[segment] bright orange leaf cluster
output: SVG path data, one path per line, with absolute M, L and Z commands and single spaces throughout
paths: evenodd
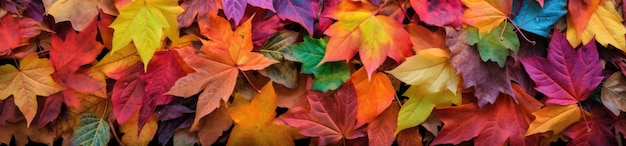
M 590 145 L 616 145 L 626 137 L 626 73 L 626 27 L 624 20 L 626 5 L 622 0 L 39 0 L 0 0 L 0 140 L 0 144 L 23 145 L 34 142 L 51 145 L 60 142 L 64 145 L 213 145 L 408 145 L 412 146 L 453 144 L 498 145 L 542 145 L 553 144 Z

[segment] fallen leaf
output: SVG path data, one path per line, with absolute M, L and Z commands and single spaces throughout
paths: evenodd
M 555 31 L 551 40 L 547 58 L 534 57 L 521 59 L 526 71 L 536 84 L 536 89 L 547 96 L 546 104 L 570 105 L 586 99 L 600 83 L 603 80 L 601 63 L 599 59 L 595 43 L 590 43 L 577 50 L 571 47 L 562 33 Z
M 604 106 L 615 115 L 619 116 L 622 111 L 626 111 L 626 77 L 620 72 L 615 72 L 607 78 L 601 89 L 601 100 Z
M 367 131 L 368 135 L 369 145 L 376 145 L 380 146 L 391 145 L 393 144 L 395 138 L 394 136 L 394 132 L 396 128 L 396 122 L 399 110 L 399 106 L 397 102 L 393 102 L 392 104 L 377 117 L 370 122 L 367 127 Z M 357 93 L 358 95 L 358 90 Z
M 410 0 L 411 5 L 419 16 L 421 21 L 427 24 L 433 25 L 437 26 L 442 27 L 446 25 L 450 25 L 456 28 L 460 28 L 463 22 L 462 16 L 463 14 L 463 6 L 460 0 L 445 0 L 441 1 L 435 0 Z
M 453 107 L 435 110 L 435 114 L 443 121 L 444 126 L 432 143 L 433 145 L 442 144 L 460 144 L 461 142 L 473 139 L 475 145 L 487 145 L 491 144 L 498 145 L 537 145 L 539 137 L 535 136 L 526 137 L 525 134 L 530 124 L 530 111 L 524 111 L 521 107 L 528 106 L 542 105 L 532 97 L 524 93 L 519 96 L 517 96 L 517 101 L 528 101 L 526 103 L 533 103 L 530 105 L 523 104 L 517 105 L 515 99 L 510 96 L 502 94 L 495 103 L 480 108 L 476 103 L 471 103 Z
M 158 120 L 156 116 L 152 115 L 150 117 L 147 121 L 145 125 L 140 132 L 138 125 L 138 115 L 140 114 L 136 113 L 131 119 L 126 122 L 122 124 L 121 124 L 119 128 L 121 133 L 125 133 L 124 134 L 121 138 L 121 142 L 125 145 L 148 145 L 153 138 L 157 131 L 158 126 L 157 123 Z
M 357 71 L 351 76 L 351 80 L 354 85 L 356 92 L 358 102 L 356 120 L 357 118 L 357 127 L 368 123 L 373 120 L 385 111 L 391 104 L 394 99 L 396 93 L 388 77 L 384 73 L 380 72 L 375 72 L 372 76 L 370 80 L 368 80 L 367 73 L 363 67 Z M 372 140 L 371 138 L 368 139 Z
M 323 56 L 328 53 L 323 49 L 327 48 L 327 44 L 325 40 L 321 39 L 316 39 L 308 37 L 304 37 L 304 42 L 294 44 L 290 46 L 293 55 L 298 61 L 302 63 L 301 72 L 307 74 L 311 74 L 315 75 L 311 89 L 325 92 L 330 90 L 334 90 L 340 87 L 342 83 L 348 80 L 350 76 L 350 72 L 346 63 L 347 62 L 323 62 Z
M 279 63 L 273 64 L 260 71 L 261 74 L 270 78 L 274 82 L 284 85 L 284 86 L 292 89 L 297 87 L 297 80 L 298 72 L 295 63 L 284 59 L 285 58 L 283 54 L 291 54 L 290 46 L 298 39 L 298 33 L 293 31 L 283 30 L 276 33 L 269 38 L 263 45 L 260 50 L 260 53 L 266 57 L 273 60 L 279 61 Z
M 567 136 L 572 139 L 568 144 L 579 145 L 618 145 L 615 135 L 611 130 L 611 126 L 615 120 L 599 106 L 594 106 L 591 111 L 592 118 L 586 121 L 582 121 L 570 126 L 563 131 L 563 135 Z
M 10 64 L 7 64 L 0 66 L 0 90 L 0 99 L 3 100 L 13 95 L 15 104 L 26 118 L 27 122 L 27 127 L 29 127 L 37 112 L 37 95 L 44 96 L 48 96 L 63 90 L 59 85 L 55 83 L 50 74 L 54 73 L 54 69 L 51 65 L 48 59 L 39 59 L 36 54 L 28 56 L 21 60 L 19 66 L 19 70 Z
M 450 54 L 442 49 L 436 48 L 433 48 L 417 52 L 417 55 L 407 58 L 407 60 L 394 69 L 386 72 L 406 83 L 415 86 L 419 86 L 426 89 L 422 90 L 431 93 L 435 93 L 449 91 L 454 94 L 456 94 L 458 86 L 460 82 L 460 76 L 456 74 L 456 70 L 450 61 Z
M 509 78 L 505 69 L 501 68 L 494 62 L 483 62 L 480 58 L 477 50 L 469 46 L 465 42 L 468 36 L 467 30 L 455 30 L 449 27 L 446 27 L 446 45 L 450 48 L 451 59 L 450 61 L 456 70 L 458 74 L 462 75 L 463 83 L 463 88 L 467 89 L 473 87 L 474 91 L 474 95 L 478 98 L 478 105 L 482 107 L 490 103 L 494 103 L 501 92 L 508 95 L 514 95 Z
M 506 19 L 507 19 L 512 9 L 512 2 L 514 1 L 508 0 L 461 0 L 463 3 L 468 8 L 464 10 L 463 15 L 463 22 L 474 27 L 478 28 L 481 37 L 485 34 L 491 33 L 493 29 L 499 26 Z
M 163 0 L 137 0 L 119 9 L 120 14 L 109 27 L 115 29 L 113 36 L 113 46 L 111 53 L 124 49 L 132 42 L 137 47 L 137 51 L 144 65 L 144 69 L 146 69 L 155 52 L 162 47 L 163 36 L 167 36 L 171 40 L 175 40 L 179 38 L 178 22 L 175 18 L 184 11 L 179 5 L 177 1 Z
M 196 130 L 200 119 L 212 112 L 219 107 L 220 100 L 228 101 L 233 91 L 239 72 L 251 70 L 260 70 L 272 64 L 277 63 L 277 61 L 271 60 L 256 52 L 251 52 L 253 48 L 251 37 L 251 23 L 250 19 L 244 23 L 233 32 L 228 29 L 223 31 L 223 28 L 229 25 L 226 20 L 214 14 L 209 17 L 211 23 L 221 24 L 222 28 L 216 27 L 212 27 L 208 28 L 201 25 L 200 27 L 203 34 L 212 40 L 202 42 L 205 44 L 198 53 L 194 48 L 187 47 L 177 50 L 186 64 L 192 68 L 197 72 L 188 74 L 176 81 L 174 85 L 166 94 L 184 97 L 189 97 L 196 94 L 204 89 L 204 90 L 199 96 L 194 123 L 190 130 Z M 225 89 L 223 90 L 214 90 L 216 89 Z
M 356 139 L 360 137 L 366 136 L 365 129 L 364 127 L 356 127 L 356 113 L 357 101 L 354 86 L 351 82 L 347 82 L 339 88 L 336 92 L 324 93 L 313 91 L 307 91 L 307 96 L 310 106 L 310 110 L 302 110 L 298 112 L 286 114 L 281 116 L 280 119 L 288 125 L 297 128 L 300 134 L 309 137 L 316 137 L 320 139 L 317 142 L 318 145 L 328 145 L 335 144 L 343 140 L 347 140 Z
M 299 24 L 306 29 L 309 35 L 312 35 L 314 32 L 314 21 L 317 16 L 318 12 L 311 7 L 311 1 L 303 0 L 273 0 L 273 6 L 274 4 L 276 14 L 283 20 L 287 19 L 288 20 L 295 22 Z
M 405 30 L 403 25 L 395 20 L 383 15 L 376 15 L 374 8 L 366 3 L 347 1 L 343 1 L 336 7 L 337 11 L 331 15 L 332 19 L 339 20 L 332 25 L 323 33 L 331 37 L 330 38 L 322 63 L 333 61 L 339 61 L 344 60 L 348 63 L 358 51 L 362 62 L 368 74 L 369 79 L 373 72 L 385 61 L 388 56 L 398 62 L 403 62 L 405 58 L 413 55 L 411 48 L 412 46 L 409 33 Z
M 467 39 L 467 43 L 470 45 L 475 45 L 478 50 L 480 57 L 482 61 L 486 62 L 490 60 L 496 62 L 501 67 L 505 67 L 506 60 L 509 55 L 509 50 L 517 53 L 519 49 L 520 45 L 517 35 L 514 31 L 513 26 L 506 27 L 506 25 L 514 25 L 507 22 L 501 24 L 494 28 L 492 32 L 485 34 L 480 34 L 477 29 L 478 28 L 470 27 L 468 29 L 469 33 L 469 37 Z
M 256 93 L 251 101 L 249 101 L 239 94 L 235 94 L 235 98 L 232 105 L 227 109 L 235 125 L 228 140 L 228 145 L 294 145 L 293 140 L 298 138 L 297 130 L 291 127 L 280 125 L 274 123 L 276 115 L 275 111 L 276 109 L 276 95 L 272 83 L 269 82 L 262 88 L 260 93 Z
M 74 135 L 72 139 L 72 145 L 107 145 L 110 139 L 110 125 L 101 118 L 100 118 L 95 114 L 90 113 L 86 114 L 83 114 L 80 119 L 80 124 L 75 129 Z
M 513 23 L 524 30 L 547 38 L 551 31 L 553 25 L 567 13 L 567 1 L 553 0 L 540 0 L 543 1 L 539 3 L 532 1 L 524 0 L 520 1 L 521 5 L 519 11 L 513 20 Z
M 573 124 L 581 120 L 583 115 L 585 116 L 589 116 L 588 112 L 583 110 L 577 106 L 577 104 L 564 105 L 548 104 L 540 110 L 532 113 L 535 117 L 535 118 L 530 125 L 525 135 L 528 136 L 535 134 L 551 131 L 555 134 L 559 134 L 568 127 Z
M 90 25 L 98 13 L 99 9 L 98 10 L 98 5 L 100 0 L 43 0 L 48 2 L 52 4 L 46 7 L 46 13 L 54 16 L 55 23 L 66 21 L 71 21 L 73 28 L 77 31 L 81 31 Z M 81 10 L 80 13 L 77 13 L 76 10 Z

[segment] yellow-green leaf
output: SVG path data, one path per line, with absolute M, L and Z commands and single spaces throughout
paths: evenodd
M 171 40 L 176 41 L 179 37 L 177 17 L 180 14 L 184 11 L 179 5 L 177 1 L 169 0 L 136 0 L 118 10 L 121 13 L 109 27 L 115 29 L 113 36 L 113 45 L 112 52 L 118 51 L 130 44 L 131 40 L 135 45 L 143 63 L 146 69 L 148 62 L 152 59 L 153 55 L 162 45 L 162 41 L 165 35 Z

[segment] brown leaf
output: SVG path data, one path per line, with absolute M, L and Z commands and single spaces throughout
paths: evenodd
M 616 72 L 611 75 L 611 76 L 607 78 L 604 84 L 601 89 L 601 99 L 606 108 L 610 110 L 614 115 L 619 116 L 622 111 L 626 111 L 626 77 L 620 72 Z

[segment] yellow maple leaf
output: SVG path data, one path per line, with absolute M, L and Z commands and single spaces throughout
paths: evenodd
M 416 85 L 427 89 L 423 90 L 431 93 L 435 93 L 447 90 L 453 93 L 456 93 L 460 82 L 460 76 L 456 74 L 456 71 L 449 60 L 450 54 L 442 49 L 436 48 L 432 48 L 430 49 L 422 50 L 417 53 L 417 55 L 410 57 L 396 68 L 387 72 L 404 82 L 411 85 Z
M 614 7 L 613 3 L 609 0 L 605 0 L 601 6 L 597 8 L 595 12 L 591 16 L 587 25 L 582 34 L 582 36 L 578 36 L 575 28 L 574 27 L 574 23 L 571 15 L 567 15 L 567 26 L 568 28 L 566 32 L 567 38 L 570 44 L 574 47 L 578 46 L 581 42 L 585 44 L 589 43 L 594 36 L 597 42 L 606 47 L 610 44 L 619 49 L 626 52 L 626 28 L 622 23 L 623 19 L 621 17 L 617 12 Z
M 468 24 L 475 27 L 479 28 L 479 32 L 480 36 L 490 33 L 493 29 L 499 26 L 508 16 L 511 9 L 512 1 L 508 0 L 462 0 L 463 4 L 468 7 L 463 14 L 463 19 L 464 23 Z
M 109 27 L 115 29 L 113 36 L 113 47 L 111 52 L 116 52 L 130 44 L 131 40 L 134 43 L 140 56 L 145 68 L 147 68 L 147 65 L 152 58 L 154 53 L 161 47 L 164 36 L 167 36 L 170 40 L 175 41 L 179 38 L 179 34 L 177 16 L 183 12 L 184 10 L 179 6 L 177 1 L 167 0 L 136 0 L 120 9 L 119 8 L 120 14 Z
M 548 104 L 547 106 L 538 111 L 532 113 L 535 117 L 535 119 L 530 125 L 526 134 L 526 136 L 544 132 L 553 131 L 555 135 L 560 133 L 568 127 L 573 124 L 581 120 L 583 111 L 587 117 L 590 114 L 577 106 L 577 104 L 565 105 L 560 105 Z
M 0 66 L 0 100 L 4 100 L 13 94 L 15 104 L 25 117 L 27 121 L 28 127 L 37 113 L 37 95 L 46 96 L 59 92 L 63 89 L 52 79 L 51 74 L 54 73 L 54 69 L 48 59 L 39 59 L 35 53 L 22 59 L 19 65 L 19 70 L 12 65 L 8 64 Z
M 297 133 L 297 129 L 290 127 L 275 124 L 274 121 L 276 114 L 275 110 L 277 102 L 277 96 L 275 92 L 271 80 L 262 88 L 260 93 L 256 93 L 251 101 L 249 101 L 239 94 L 235 94 L 235 99 L 229 110 L 232 119 L 235 124 L 228 141 L 228 145 L 294 145 L 293 140 L 300 136 Z

